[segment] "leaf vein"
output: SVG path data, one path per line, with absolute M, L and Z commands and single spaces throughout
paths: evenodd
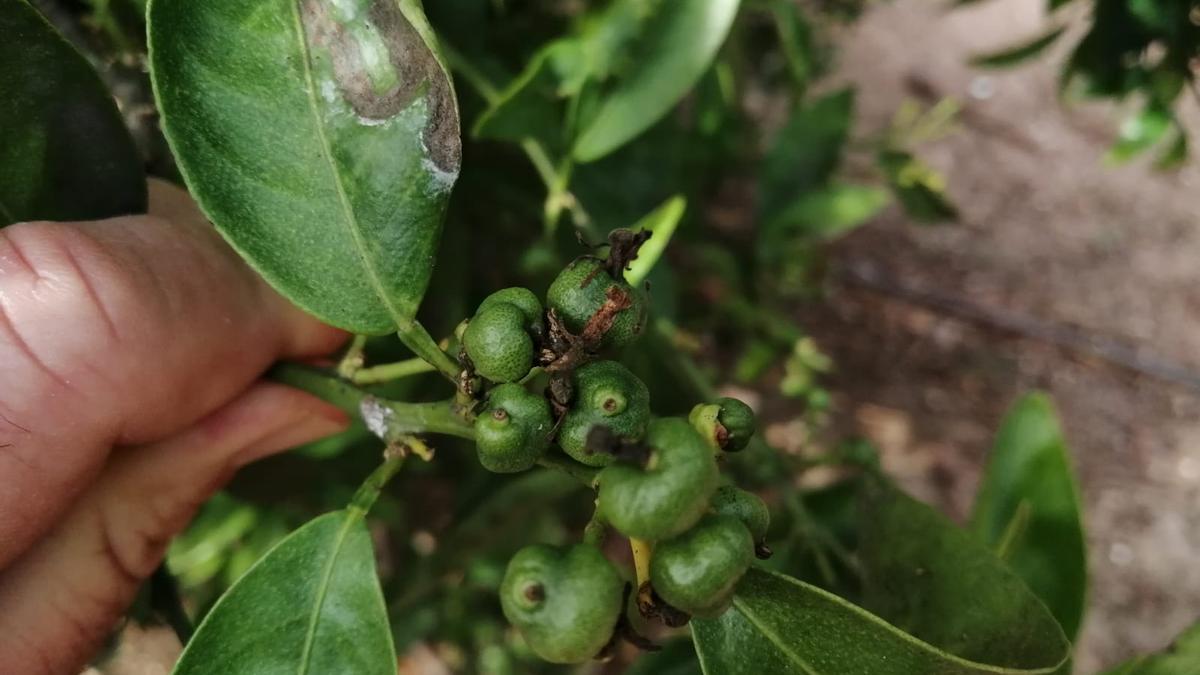
M 758 619 L 754 615 L 747 605 L 741 598 L 735 597 L 733 603 L 737 610 L 774 645 L 784 654 L 792 659 L 809 675 L 821 675 L 818 671 L 814 670 L 811 666 L 785 644 L 783 640 Z
M 307 675 L 312 653 L 315 643 L 315 637 L 321 612 L 342 547 L 351 528 L 361 516 L 360 512 L 350 510 L 336 536 L 333 548 L 323 571 L 316 599 L 306 632 L 297 675 Z
M 305 92 L 314 121 L 314 125 L 326 165 L 330 172 L 345 219 L 345 225 L 350 232 L 358 255 L 370 284 L 398 327 L 402 330 L 413 323 L 411 317 L 404 316 L 395 305 L 384 285 L 378 271 L 366 252 L 365 242 L 356 216 L 333 158 L 332 146 L 322 124 L 322 116 L 318 107 L 317 90 L 311 60 L 312 56 L 300 11 L 299 0 L 291 3 L 302 54 L 302 63 L 306 85 Z

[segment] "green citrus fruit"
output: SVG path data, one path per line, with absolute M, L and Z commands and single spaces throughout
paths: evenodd
M 542 305 L 537 296 L 530 289 L 519 287 L 510 287 L 495 292 L 486 297 L 475 312 L 478 314 L 495 305 L 504 303 L 513 305 L 520 309 L 525 318 L 527 331 L 539 332 L 542 328 L 544 318 Z
M 770 523 L 770 515 L 766 505 L 761 498 L 755 494 L 728 484 L 719 487 L 712 497 L 711 504 L 712 509 L 716 514 L 735 517 L 745 525 L 756 543 L 760 543 L 765 539 Z
M 710 498 L 718 484 L 718 470 L 711 449 L 697 431 L 685 420 L 678 418 L 662 418 L 650 423 L 645 440 L 650 449 L 649 459 L 645 467 L 625 462 L 614 463 L 604 469 L 599 476 L 598 512 L 617 530 L 627 536 L 650 540 L 668 539 L 683 532 L 695 524 L 708 509 Z
M 544 453 L 548 446 L 553 423 L 549 402 L 543 397 L 529 392 L 516 383 L 498 385 L 489 392 L 486 405 L 478 415 L 474 424 L 477 454 L 482 465 L 490 471 L 501 473 L 519 472 L 531 468 Z
M 721 614 L 729 605 L 737 583 L 748 569 L 754 558 L 752 537 L 740 520 L 730 516 L 713 515 L 707 517 L 693 528 L 677 537 L 658 544 L 653 553 L 650 566 L 651 583 L 661 598 L 674 607 L 700 618 L 712 618 Z
M 647 303 L 643 294 L 623 280 L 615 280 L 608 272 L 603 262 L 592 258 L 580 258 L 573 262 L 559 274 L 548 290 L 547 301 L 572 333 L 578 334 L 582 332 L 590 319 L 606 302 L 610 288 L 626 295 L 632 304 L 615 315 L 613 322 L 601 341 L 601 347 L 620 348 L 631 343 L 641 334 L 647 319 Z
M 511 303 L 497 303 L 480 311 L 468 324 L 463 336 L 463 344 L 478 374 L 494 382 L 512 382 L 522 378 L 531 370 L 534 359 L 534 347 L 532 339 L 526 330 L 527 319 L 521 309 Z
M 753 410 L 746 404 L 738 399 L 726 397 L 720 399 L 716 402 L 721 408 L 717 421 L 729 432 L 723 448 L 727 451 L 735 452 L 745 448 L 753 436 L 756 430 L 756 420 Z
M 578 461 L 591 466 L 603 466 L 613 461 L 610 454 L 590 452 L 587 446 L 588 434 L 595 425 L 607 426 L 617 437 L 636 440 L 641 438 L 650 419 L 649 393 L 645 384 L 622 364 L 614 361 L 595 361 L 579 368 L 573 373 L 573 397 L 570 409 L 563 418 L 558 432 L 558 442 L 561 448 Z
M 555 663 L 581 663 L 594 657 L 610 640 L 623 607 L 624 582 L 617 570 L 595 546 L 580 544 L 567 548 L 536 545 L 524 548 L 511 559 L 501 584 L 500 597 L 504 615 L 520 632 L 532 650 L 545 660 Z

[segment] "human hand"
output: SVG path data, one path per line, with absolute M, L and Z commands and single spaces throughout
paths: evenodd
M 150 214 L 83 223 L 29 223 L 0 230 L 0 673 L 76 673 L 111 631 L 143 581 L 159 564 L 170 538 L 186 525 L 199 506 L 244 463 L 335 433 L 348 423 L 343 412 L 307 394 L 258 379 L 275 359 L 321 356 L 336 348 L 346 335 L 311 319 L 269 288 L 219 237 L 182 190 L 155 181 L 150 186 Z

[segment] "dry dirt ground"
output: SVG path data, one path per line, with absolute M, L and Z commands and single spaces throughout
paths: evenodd
M 859 85 L 860 134 L 884 128 L 902 99 L 953 96 L 965 106 L 957 133 L 921 147 L 920 155 L 945 174 L 963 222 L 943 227 L 916 227 L 893 210 L 835 245 L 830 302 L 805 311 L 805 322 L 839 364 L 834 383 L 843 424 L 867 433 L 883 447 L 886 462 L 914 489 L 960 518 L 966 514 L 994 431 L 1006 407 L 1018 394 L 1034 388 L 1048 390 L 1058 404 L 1081 478 L 1090 546 L 1090 612 L 1081 637 L 1075 672 L 1093 674 L 1137 652 L 1159 649 L 1200 614 L 1200 381 L 1172 381 L 1096 357 L 1095 350 L 1127 347 L 1118 357 L 1170 370 L 1184 380 L 1200 370 L 1200 161 L 1177 173 L 1158 173 L 1144 166 L 1106 167 L 1102 158 L 1122 117 L 1107 105 L 1073 105 L 1056 98 L 1061 52 L 1011 71 L 979 71 L 967 66 L 970 55 L 999 48 L 1039 32 L 1045 25 L 1039 0 L 995 0 L 958 11 L 927 0 L 902 0 L 875 7 L 840 40 L 839 78 Z M 1200 132 L 1194 101 L 1187 100 L 1184 113 L 1195 138 Z

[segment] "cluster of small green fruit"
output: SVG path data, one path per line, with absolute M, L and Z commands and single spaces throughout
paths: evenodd
M 696 406 L 689 418 L 652 418 L 648 387 L 621 363 L 600 358 L 604 352 L 625 347 L 637 339 L 646 323 L 646 295 L 626 282 L 623 271 L 642 241 L 626 232 L 614 235 L 608 260 L 584 256 L 567 267 L 549 287 L 546 312 L 534 293 L 524 288 L 507 288 L 490 295 L 459 331 L 467 390 L 480 392 L 474 425 L 479 460 L 489 470 L 507 473 L 530 469 L 555 445 L 579 463 L 600 469 L 594 483 L 598 493 L 592 531 L 614 530 L 634 542 L 639 586 L 631 604 L 631 587 L 616 566 L 603 555 L 594 536 L 566 549 L 537 544 L 520 550 L 511 560 L 502 583 L 500 599 L 505 615 L 539 656 L 556 663 L 578 663 L 601 655 L 622 636 L 644 647 L 647 643 L 633 627 L 628 606 L 635 605 L 643 618 L 658 617 L 669 625 L 680 625 L 691 617 L 715 617 L 729 607 L 735 586 L 756 555 L 768 554 L 763 542 L 770 518 L 763 500 L 721 479 L 718 463 L 724 453 L 744 449 L 755 431 L 754 413 L 743 402 L 728 398 Z

